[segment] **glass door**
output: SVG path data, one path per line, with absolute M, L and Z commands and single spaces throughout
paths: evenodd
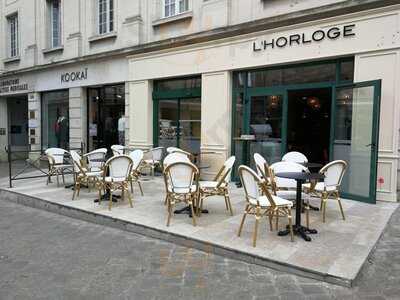
M 191 153 L 200 153 L 201 121 L 201 98 L 183 98 L 180 99 L 157 100 L 158 120 L 158 145 L 166 148 L 171 147 L 178 147 Z
M 177 147 L 179 138 L 179 130 L 178 126 L 179 114 L 179 100 L 160 100 L 158 103 L 158 128 L 159 126 L 158 135 L 158 145 L 166 148 L 171 147 Z
M 250 158 L 251 166 L 253 163 L 253 157 L 254 153 L 259 153 L 271 164 L 275 162 L 280 161 L 282 152 L 283 107 L 284 96 L 279 94 L 273 95 L 250 96 L 249 127 L 249 134 L 254 135 L 255 139 L 250 145 Z
M 376 199 L 376 185 L 377 167 L 379 124 L 380 90 L 380 81 L 372 81 L 337 87 L 335 93 L 332 109 L 333 111 L 331 139 L 331 157 L 334 161 L 338 159 L 345 160 L 348 164 L 348 168 L 343 179 L 341 187 L 342 197 L 349 198 L 371 203 L 375 203 Z
M 237 93 L 234 100 L 235 107 L 234 130 L 234 136 L 233 140 L 236 158 L 241 159 L 240 163 L 254 167 L 253 157 L 254 153 L 259 153 L 271 164 L 281 159 L 282 151 L 286 148 L 287 106 L 287 97 L 285 92 L 281 90 L 276 92 L 269 89 L 261 89 L 246 92 L 248 93 Z M 244 141 L 239 138 L 244 135 L 253 135 L 255 140 L 249 141 Z

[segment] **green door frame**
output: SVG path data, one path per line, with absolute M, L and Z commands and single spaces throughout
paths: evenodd
M 342 197 L 356 200 L 369 203 L 375 204 L 376 202 L 377 173 L 379 138 L 380 107 L 381 93 L 381 80 L 372 80 L 374 81 L 369 81 L 347 84 L 339 84 L 334 87 L 332 95 L 331 125 L 330 142 L 330 160 L 334 160 L 333 151 L 335 135 L 336 104 L 337 89 L 348 88 L 360 88 L 374 86 L 374 95 L 372 128 L 371 145 L 370 179 L 369 196 L 368 198 L 357 195 L 346 193 L 341 193 Z
M 173 100 L 177 101 L 178 106 L 178 110 L 177 131 L 178 131 L 177 138 L 177 147 L 179 147 L 179 141 L 180 133 L 179 135 L 180 127 L 180 121 L 179 123 L 180 115 L 180 105 L 181 101 L 189 100 L 195 98 L 201 98 L 201 88 L 194 88 L 190 89 L 180 89 L 164 91 L 159 91 L 157 90 L 153 91 L 153 144 L 155 147 L 158 146 L 159 138 L 159 123 L 158 116 L 159 102 L 163 100 Z

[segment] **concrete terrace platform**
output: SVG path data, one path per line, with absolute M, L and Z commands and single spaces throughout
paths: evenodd
M 312 235 L 313 242 L 306 242 L 295 235 L 295 242 L 290 242 L 290 236 L 278 237 L 276 231 L 270 231 L 268 220 L 261 220 L 256 248 L 252 247 L 252 235 L 254 227 L 254 216 L 247 216 L 241 238 L 237 237 L 237 232 L 245 204 L 243 190 L 231 185 L 231 199 L 234 211 L 234 217 L 226 211 L 223 198 L 211 197 L 205 200 L 205 207 L 211 213 L 202 215 L 197 221 L 198 225 L 194 227 L 190 218 L 186 214 L 173 216 L 170 227 L 166 226 L 166 208 L 163 204 L 164 198 L 164 186 L 160 176 L 143 182 L 145 196 L 140 196 L 137 186 L 134 186 L 134 207 L 130 208 L 127 201 L 115 203 L 110 212 L 106 201 L 99 204 L 92 202 L 98 196 L 96 191 L 89 193 L 87 189 L 82 189 L 79 199 L 72 201 L 72 190 L 59 187 L 54 183 L 45 186 L 46 178 L 18 181 L 12 189 L 7 188 L 7 178 L 0 179 L 0 199 L 7 200 L 77 218 L 138 233 L 240 260 L 261 265 L 315 279 L 345 286 L 351 286 L 382 233 L 391 216 L 399 204 L 382 202 L 372 205 L 343 199 L 346 221 L 341 219 L 336 201 L 329 201 L 327 209 L 327 222 L 322 224 L 320 212 L 310 211 L 311 226 L 320 232 L 316 235 Z M 283 218 L 280 222 L 281 229 L 287 224 Z M 313 204 L 319 205 L 318 199 L 311 199 Z

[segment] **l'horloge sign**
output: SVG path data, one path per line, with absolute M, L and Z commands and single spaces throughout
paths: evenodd
M 268 40 L 257 41 L 253 42 L 253 51 L 255 52 L 270 49 L 279 48 L 283 48 L 289 46 L 308 44 L 316 42 L 320 42 L 326 39 L 333 40 L 340 38 L 346 38 L 351 37 L 356 35 L 353 31 L 355 27 L 355 24 L 351 24 L 340 27 L 335 26 L 324 30 L 320 29 L 310 33 L 306 33 L 294 34 L 287 36 L 283 36 L 267 41 Z

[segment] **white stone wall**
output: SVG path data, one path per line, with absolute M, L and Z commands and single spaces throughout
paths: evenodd
M 193 33 L 279 15 L 333 3 L 344 2 L 336 0 L 291 0 L 271 1 L 249 0 L 190 0 L 189 11 L 183 20 L 165 19 L 159 25 L 162 14 L 162 0 L 115 0 L 115 30 L 104 38 L 99 39 L 97 34 L 95 0 L 74 0 L 62 1 L 62 50 L 49 52 L 48 15 L 46 0 L 0 0 L 0 62 L 0 69 L 13 70 L 61 61 L 147 43 Z M 15 12 L 19 13 L 19 23 L 20 61 L 5 63 L 6 55 L 6 45 L 7 31 L 5 17 Z
M 87 106 L 86 89 L 78 87 L 76 88 L 69 88 L 69 120 L 70 142 L 70 148 L 80 148 L 82 143 L 86 144 L 87 140 Z

